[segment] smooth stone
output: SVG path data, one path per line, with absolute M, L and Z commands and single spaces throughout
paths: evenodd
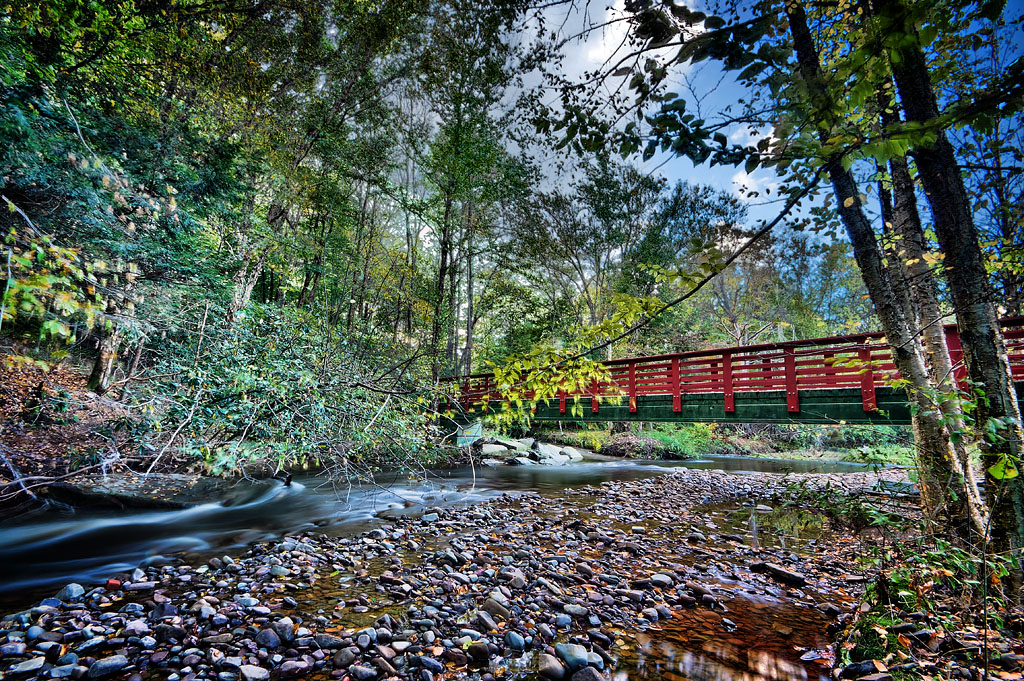
M 663 573 L 656 573 L 649 578 L 649 580 L 653 586 L 664 589 L 671 588 L 674 584 L 674 580 L 670 575 Z
M 287 660 L 279 667 L 279 674 L 284 678 L 297 676 L 305 674 L 309 670 L 309 666 L 305 661 Z
M 589 613 L 588 608 L 575 604 L 570 603 L 565 605 L 563 609 L 565 612 L 574 617 L 586 617 Z
M 333 650 L 343 647 L 344 641 L 340 638 L 336 636 L 328 634 L 318 634 L 314 636 L 314 640 L 321 649 Z
M 269 670 L 263 668 L 255 665 L 243 665 L 239 668 L 242 678 L 246 681 L 267 681 L 270 676 Z
M 21 674 L 25 674 L 37 672 L 45 665 L 46 661 L 45 657 L 37 657 L 17 664 L 8 669 L 7 673 L 14 675 Z
M 88 674 L 89 678 L 98 678 L 116 673 L 128 665 L 129 661 L 124 655 L 114 655 L 109 657 L 98 660 L 92 664 L 89 668 Z
M 563 679 L 565 676 L 565 669 L 558 659 L 551 655 L 543 653 L 538 656 L 538 671 L 541 676 L 550 679 Z
M 84 587 L 77 583 L 69 583 L 60 590 L 55 596 L 55 598 L 65 603 L 74 601 L 84 595 L 85 591 Z
M 570 681 L 607 681 L 607 677 L 599 671 L 593 667 L 586 667 L 574 673 Z
M 583 646 L 576 644 L 559 643 L 554 646 L 555 654 L 563 661 L 568 668 L 570 672 L 574 672 L 587 666 L 589 662 L 589 653 Z
M 517 652 L 521 652 L 525 650 L 525 640 L 522 635 L 514 631 L 510 631 L 505 634 L 504 641 L 508 648 Z
M 483 641 L 475 641 L 469 645 L 466 651 L 469 657 L 473 660 L 479 663 L 483 663 L 487 662 L 490 656 L 490 650 L 488 644 Z
M 358 665 L 354 665 L 349 668 L 349 672 L 353 679 L 357 681 L 369 681 L 377 678 L 378 672 L 374 669 L 367 667 Z
M 275 649 L 281 647 L 281 640 L 278 634 L 272 629 L 263 629 L 255 636 L 255 641 L 258 646 L 270 649 Z

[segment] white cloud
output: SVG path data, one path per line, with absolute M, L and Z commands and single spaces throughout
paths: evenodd
M 749 174 L 742 168 L 732 175 L 732 183 L 736 192 L 743 201 L 751 201 L 758 199 L 770 198 L 776 193 L 779 186 L 777 179 L 770 176 Z M 758 194 L 753 197 L 753 193 Z

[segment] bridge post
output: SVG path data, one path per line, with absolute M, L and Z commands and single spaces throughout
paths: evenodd
M 559 394 L 559 414 L 566 414 L 566 392 L 564 389 L 560 389 Z
M 597 414 L 599 411 L 599 402 L 598 398 L 599 384 L 595 378 L 592 385 L 592 413 Z
M 788 346 L 783 349 L 784 360 L 785 382 L 787 405 L 787 411 L 791 413 L 797 413 L 800 411 L 795 357 L 795 350 L 792 346 Z
M 681 412 L 681 391 L 680 368 L 680 361 L 678 357 L 672 358 L 671 380 L 673 403 L 673 412 L 677 413 Z
M 723 374 L 724 409 L 726 413 L 734 413 L 735 409 L 734 386 L 733 382 L 732 361 L 732 357 L 731 353 L 726 352 L 722 354 Z
M 866 346 L 859 349 L 859 360 L 865 365 L 861 370 L 861 387 L 863 411 L 868 412 L 877 411 L 877 404 L 874 381 L 873 370 L 871 363 L 871 349 Z
M 968 373 L 964 358 L 964 353 L 962 347 L 959 331 L 957 325 L 949 325 L 944 328 L 945 340 L 948 349 L 953 370 L 953 375 L 958 387 L 962 390 L 966 390 L 968 386 Z
M 629 412 L 634 414 L 637 410 L 636 370 L 635 363 L 631 361 L 628 366 L 629 372 L 628 397 L 629 395 Z

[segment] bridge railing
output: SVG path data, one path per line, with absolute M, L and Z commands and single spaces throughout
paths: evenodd
M 585 389 L 572 392 L 562 391 L 557 396 L 560 413 L 566 413 L 567 402 L 576 398 L 589 399 L 592 413 L 599 413 L 601 403 L 614 396 L 628 401 L 629 411 L 635 413 L 641 396 L 672 396 L 673 411 L 679 412 L 685 394 L 721 393 L 726 413 L 734 412 L 736 393 L 784 391 L 788 413 L 800 413 L 800 391 L 859 388 L 864 411 L 877 410 L 876 388 L 891 384 L 898 376 L 890 348 L 881 332 L 850 335 L 620 359 L 603 362 L 607 370 L 607 380 L 593 383 Z M 464 409 L 484 407 L 503 401 L 509 386 L 499 386 L 492 373 L 446 379 L 453 384 L 454 396 Z M 1014 380 L 1024 380 L 1024 317 L 1000 320 Z M 966 387 L 967 375 L 957 325 L 947 325 L 944 330 L 954 368 L 954 375 L 960 387 Z M 531 400 L 534 394 L 526 390 L 522 397 Z

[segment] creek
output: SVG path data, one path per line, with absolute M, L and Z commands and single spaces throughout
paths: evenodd
M 180 555 L 202 558 L 287 534 L 314 529 L 333 535 L 357 534 L 399 514 L 418 514 L 428 507 L 468 504 L 507 492 L 528 491 L 552 494 L 566 488 L 653 477 L 679 468 L 710 469 L 750 473 L 852 472 L 868 469 L 861 464 L 725 456 L 679 461 L 591 460 L 559 467 L 537 466 L 460 467 L 427 471 L 419 475 L 391 473 L 377 475 L 375 481 L 341 485 L 314 475 L 298 476 L 288 488 L 278 481 L 242 481 L 226 487 L 222 499 L 175 510 L 114 511 L 106 510 L 48 511 L 24 518 L 21 522 L 7 521 L 0 531 L 0 606 L 25 605 L 27 595 L 44 595 L 70 581 L 94 584 L 117 572 L 129 571 L 138 566 L 163 562 Z

